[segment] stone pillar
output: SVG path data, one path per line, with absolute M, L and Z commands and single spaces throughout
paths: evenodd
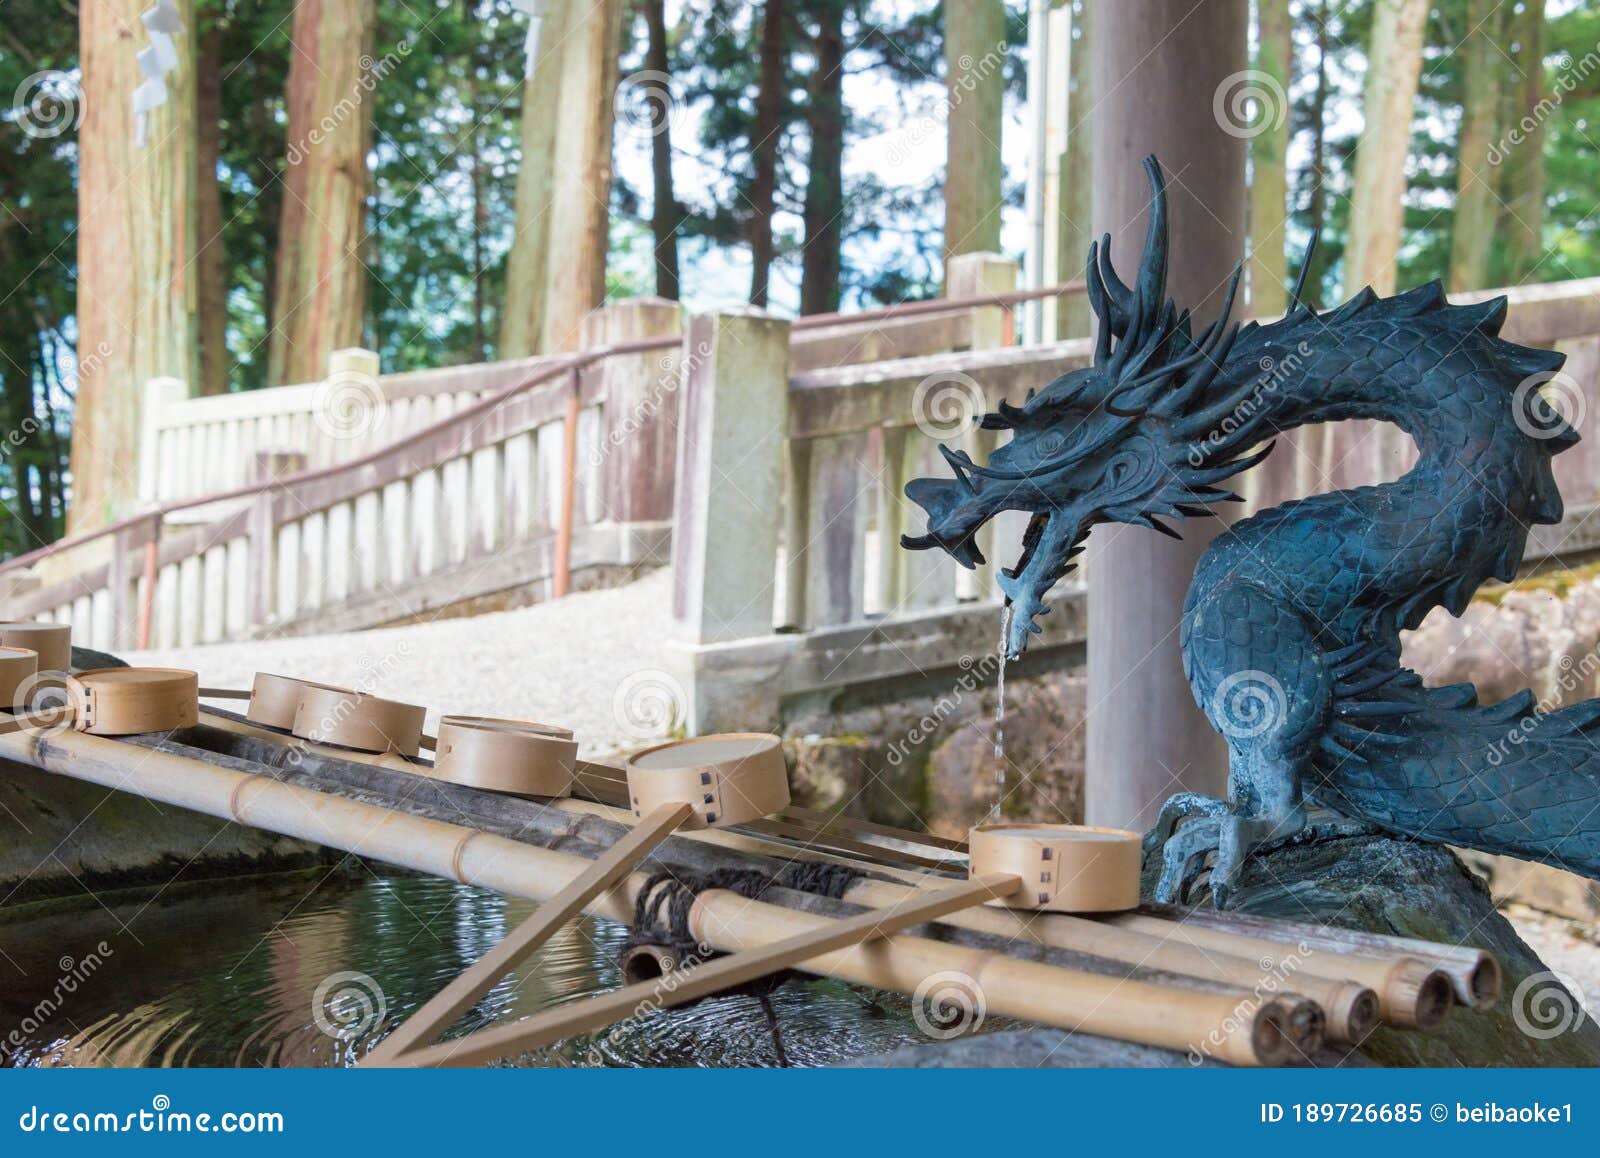
M 1027 512 L 1005 511 L 994 517 L 977 532 L 976 544 L 988 562 L 975 571 L 960 567 L 954 572 L 957 599 L 964 601 L 1001 597 L 996 581 L 995 551 L 997 543 L 1016 550 L 1030 517 Z M 946 296 L 953 299 L 1012 293 L 1018 289 L 1019 271 L 1017 263 L 996 253 L 969 253 L 950 258 Z M 1006 307 L 984 307 L 973 310 L 970 349 L 992 349 L 1013 345 L 1015 337 L 1014 313 Z M 980 429 L 974 421 L 962 434 L 959 445 L 975 460 L 983 463 L 999 443 L 998 432 Z M 980 396 L 971 399 L 975 417 L 988 408 Z M 946 473 L 941 463 L 934 471 L 936 476 Z
M 1204 0 L 1190 13 L 1161 0 L 1094 0 L 1093 213 L 1096 233 L 1109 232 L 1123 277 L 1131 282 L 1144 237 L 1149 191 L 1141 160 L 1156 153 L 1168 175 L 1172 249 L 1167 291 L 1203 324 L 1214 316 L 1233 265 L 1245 253 L 1245 140 L 1225 132 L 1214 120 L 1211 96 L 1228 75 L 1247 68 L 1247 0 Z M 1181 788 L 1220 794 L 1225 787 L 1226 749 L 1194 703 L 1183 673 L 1178 640 L 1180 612 L 1195 563 L 1217 528 L 1214 520 L 1187 520 L 1181 544 L 1144 528 L 1103 526 L 1090 536 L 1086 575 L 1089 588 L 1087 773 L 1086 796 L 1089 823 L 1147 827 L 1167 796 Z
M 789 341 L 788 321 L 754 308 L 738 308 L 690 318 L 682 354 L 673 548 L 673 657 L 686 699 L 686 725 L 692 733 L 769 728 L 776 725 L 781 671 L 794 640 L 772 634 L 778 538 L 783 513 L 781 469 L 787 438 Z

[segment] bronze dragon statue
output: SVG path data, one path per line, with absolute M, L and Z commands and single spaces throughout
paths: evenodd
M 980 419 L 985 428 L 1012 434 L 982 465 L 945 447 L 955 478 L 913 480 L 905 492 L 928 513 L 927 534 L 902 540 L 907 549 L 942 548 L 969 568 L 981 562 L 973 534 L 1000 510 L 1031 511 L 1019 561 L 998 579 L 1013 615 L 1004 650 L 1021 654 L 1052 586 L 1070 570 L 1091 527 L 1113 521 L 1174 533 L 1161 519 L 1210 515 L 1209 504 L 1238 497 L 1219 485 L 1264 460 L 1264 438 L 1302 425 L 1356 418 L 1386 420 L 1409 434 L 1420 454 L 1415 468 L 1397 481 L 1290 501 L 1224 529 L 1203 555 L 1189 588 L 1180 631 L 1185 668 L 1195 699 L 1229 744 L 1228 802 L 1184 792 L 1166 802 L 1155 836 L 1164 842 L 1160 899 L 1182 899 L 1207 867 L 1213 903 L 1226 907 L 1248 855 L 1291 839 L 1316 839 L 1323 821 L 1308 825 L 1307 806 L 1328 810 L 1330 830 L 1373 827 L 1414 838 L 1547 861 L 1600 880 L 1600 699 L 1541 713 L 1528 692 L 1482 707 L 1471 684 L 1432 688 L 1400 663 L 1400 635 L 1440 605 L 1458 616 L 1483 581 L 1514 578 L 1531 524 L 1555 524 L 1563 512 L 1550 461 L 1579 438 L 1537 389 L 1563 365 L 1564 356 L 1502 340 L 1505 299 L 1452 307 L 1438 282 L 1386 299 L 1368 290 L 1322 314 L 1300 302 L 1304 276 L 1282 320 L 1229 325 L 1240 270 L 1235 267 L 1220 317 L 1200 331 L 1166 296 L 1167 216 L 1163 174 L 1153 158 L 1145 163 L 1154 190 L 1147 239 L 1134 286 L 1121 283 L 1110 262 L 1109 237 L 1089 249 L 1086 286 L 1099 326 L 1093 362 Z

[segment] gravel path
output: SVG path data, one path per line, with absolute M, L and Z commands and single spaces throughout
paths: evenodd
M 563 600 L 504 612 L 346 634 L 218 644 L 123 654 L 130 663 L 172 666 L 198 671 L 203 686 L 248 688 L 255 671 L 316 679 L 430 707 L 427 729 L 433 732 L 439 714 L 465 714 L 529 719 L 572 728 L 586 756 L 635 747 L 670 734 L 685 702 L 681 685 L 666 672 L 664 641 L 670 616 L 671 576 L 665 568 L 626 586 L 574 594 Z
M 1509 905 L 1502 910 L 1521 936 L 1551 970 L 1562 975 L 1563 983 L 1580 993 L 1586 1014 L 1600 1022 L 1600 930 L 1593 925 L 1546 914 L 1521 905 Z M 1506 1001 L 1514 1000 L 1515 994 L 1507 992 Z

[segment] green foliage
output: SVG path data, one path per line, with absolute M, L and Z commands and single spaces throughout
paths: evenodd
M 76 387 L 75 326 L 76 128 L 79 112 L 75 23 L 55 0 L 7 0 L 0 36 L 0 91 L 18 102 L 0 111 L 0 510 L 0 556 L 25 552 L 59 536 L 64 516 L 63 484 L 71 403 Z

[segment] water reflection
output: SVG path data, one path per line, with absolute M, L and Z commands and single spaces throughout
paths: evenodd
M 354 1064 L 378 1039 L 527 916 L 535 905 L 431 878 L 379 877 L 297 876 L 177 887 L 160 894 L 36 907 L 0 920 L 0 1051 L 10 1065 L 203 1066 L 337 1066 Z M 758 1005 L 750 998 L 728 997 L 635 1020 L 600 1035 L 566 1041 L 516 1060 L 528 1066 L 761 1066 L 777 1064 L 772 1038 Z M 773 997 L 791 1064 L 815 1066 L 922 1042 L 905 999 L 827 981 L 787 985 Z M 613 923 L 586 918 L 567 927 L 519 971 L 505 978 L 451 1032 L 449 1037 L 618 986 L 615 958 L 625 931 Z

